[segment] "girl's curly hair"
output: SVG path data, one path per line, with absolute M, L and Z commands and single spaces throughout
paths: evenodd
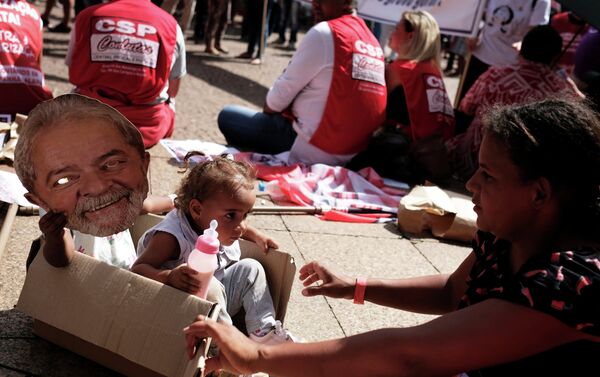
M 248 163 L 243 161 L 236 161 L 225 155 L 213 158 L 207 157 L 207 159 L 195 165 L 190 169 L 190 159 L 194 156 L 205 156 L 204 152 L 188 152 L 184 159 L 185 165 L 183 172 L 190 170 L 182 181 L 176 192 L 175 207 L 189 215 L 189 205 L 192 199 L 202 201 L 207 199 L 219 192 L 229 194 L 233 197 L 237 191 L 243 188 L 249 190 L 254 188 L 256 177 L 256 171 L 254 167 Z

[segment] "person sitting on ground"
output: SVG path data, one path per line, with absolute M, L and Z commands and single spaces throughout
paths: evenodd
M 468 179 L 477 167 L 477 155 L 482 138 L 481 115 L 485 113 L 490 106 L 505 104 L 517 104 L 558 95 L 570 97 L 579 97 L 583 96 L 572 81 L 562 72 L 551 69 L 551 65 L 561 52 L 562 40 L 558 32 L 549 25 L 533 27 L 525 36 L 521 46 L 518 65 L 491 67 L 476 81 L 460 104 L 459 110 L 473 119 L 466 132 L 458 135 L 446 143 L 455 173 L 462 179 Z
M 387 119 L 393 122 L 407 134 L 411 141 L 423 140 L 438 136 L 448 139 L 454 134 L 454 112 L 445 87 L 440 66 L 441 41 L 439 27 L 434 18 L 428 13 L 424 11 L 410 11 L 402 14 L 401 18 L 394 32 L 390 35 L 389 46 L 397 55 L 397 59 L 386 66 L 386 81 L 388 96 L 386 111 Z
M 175 201 L 176 208 L 167 214 L 164 220 L 144 233 L 138 244 L 138 258 L 132 267 L 133 272 L 193 294 L 201 290 L 199 273 L 187 265 L 188 256 L 194 250 L 196 241 L 213 220 L 217 220 L 220 249 L 217 256 L 218 266 L 213 276 L 223 284 L 227 299 L 227 312 L 233 317 L 243 309 L 245 313 L 245 327 L 252 339 L 261 343 L 274 344 L 293 340 L 290 335 L 275 318 L 275 311 L 262 265 L 256 260 L 249 258 L 242 259 L 238 239 L 243 238 L 256 243 L 266 253 L 268 249 L 279 247 L 272 239 L 247 224 L 246 218 L 254 205 L 255 172 L 249 164 L 224 157 L 207 159 L 192 168 L 179 187 Z M 196 153 L 186 155 L 186 162 Z
M 365 299 L 373 303 L 408 311 L 442 315 L 426 323 L 415 327 L 381 329 L 344 338 L 304 344 L 289 344 L 267 347 L 249 342 L 235 329 L 201 317 L 184 330 L 190 355 L 199 338 L 210 336 L 220 349 L 219 355 L 207 360 L 207 370 L 223 368 L 237 373 L 266 372 L 279 376 L 324 376 L 333 373 L 342 376 L 447 376 L 462 373 L 467 376 L 588 375 L 596 368 L 596 358 L 600 351 L 600 182 L 600 119 L 582 103 L 546 99 L 540 102 L 496 109 L 484 119 L 485 131 L 480 153 L 480 167 L 467 184 L 473 196 L 479 231 L 474 241 L 473 251 L 453 273 L 397 280 L 350 278 L 337 275 L 317 262 L 312 262 L 299 269 L 304 285 L 303 295 L 351 299 L 360 304 Z
M 0 109 L 1 121 L 11 122 L 17 113 L 28 114 L 38 103 L 52 98 L 52 92 L 45 86 L 44 77 L 41 66 L 42 50 L 42 27 L 39 14 L 35 7 L 23 0 L 10 0 L 2 4 L 4 14 L 0 19 L 0 29 L 2 33 L 2 47 L 0 47 Z
M 319 0 L 314 2 L 315 19 L 320 22 L 309 30 L 283 73 L 268 92 L 263 112 L 259 112 L 239 106 L 226 106 L 218 116 L 219 127 L 229 144 L 261 153 L 275 154 L 290 150 L 289 163 L 301 162 L 307 164 L 322 163 L 332 165 L 343 165 L 357 153 L 365 148 L 373 131 L 382 124 L 385 117 L 385 103 L 386 99 L 383 52 L 374 36 L 361 19 L 352 14 L 351 0 Z
M 468 50 L 472 52 L 461 86 L 458 101 L 459 103 L 480 75 L 482 75 L 489 67 L 518 64 L 518 51 L 515 47 L 533 26 L 549 24 L 552 0 L 488 0 L 485 12 L 483 25 L 477 37 L 467 40 Z
M 72 33 L 66 60 L 69 70 L 69 81 L 76 86 L 75 92 L 97 99 L 115 108 L 131 121 L 142 133 L 145 147 L 149 148 L 173 133 L 175 120 L 174 99 L 178 92 L 181 78 L 186 74 L 185 44 L 183 34 L 173 17 L 148 0 L 118 0 L 84 9 L 78 16 Z
M 371 140 L 368 149 L 358 154 L 347 166 L 356 171 L 370 165 L 380 175 L 406 182 L 419 183 L 425 179 L 436 180 L 449 174 L 443 141 L 453 136 L 455 123 L 454 112 L 445 87 L 440 66 L 441 39 L 438 24 L 430 14 L 424 11 L 409 11 L 403 13 L 395 29 L 389 37 L 389 47 L 397 54 L 397 59 L 386 66 L 385 76 L 388 95 L 386 110 L 386 121 Z

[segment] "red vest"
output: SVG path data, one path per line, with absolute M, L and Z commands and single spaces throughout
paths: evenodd
M 42 49 L 42 33 L 39 12 L 25 1 L 12 1 L 0 2 L 0 113 L 13 115 L 17 113 L 27 114 L 39 103 L 48 99 L 52 98 L 52 92 L 44 85 L 44 76 L 41 70 L 40 61 Z
M 453 108 L 449 99 L 439 67 L 432 61 L 417 62 L 406 60 L 397 60 L 391 63 L 391 67 L 400 78 L 405 95 L 410 121 L 410 133 L 413 140 L 418 140 L 440 135 L 447 139 L 453 136 L 455 124 Z
M 173 17 L 147 0 L 117 0 L 109 3 L 87 8 L 77 16 L 75 42 L 69 72 L 69 81 L 77 87 L 77 92 L 100 100 L 116 108 L 140 129 L 146 147 L 154 145 L 162 138 L 168 136 L 172 133 L 175 115 L 167 103 L 153 104 L 168 82 L 173 52 L 176 45 L 177 23 Z
M 383 52 L 378 42 L 361 18 L 350 15 L 346 15 L 328 22 L 334 41 L 334 64 L 332 80 L 324 112 L 319 126 L 311 138 L 310 143 L 326 152 L 333 154 L 353 154 L 365 149 L 372 134 L 385 120 L 385 111 L 387 95 L 385 84 L 385 69 Z

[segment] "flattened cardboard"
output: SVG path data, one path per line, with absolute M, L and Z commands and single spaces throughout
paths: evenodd
M 296 267 L 294 259 L 289 253 L 278 250 L 271 250 L 265 255 L 255 243 L 244 240 L 240 240 L 240 245 L 242 258 L 252 258 L 258 260 L 262 265 L 265 271 L 270 291 L 272 297 L 277 320 L 284 321 L 291 292 L 291 288 L 295 277 Z M 157 224 L 164 219 L 161 215 L 147 214 L 138 217 L 130 231 L 135 246 L 146 230 Z
M 398 226 L 401 231 L 416 234 L 423 234 L 429 231 L 436 237 L 467 242 L 471 241 L 477 229 L 476 224 L 477 216 L 473 209 L 471 199 L 463 195 L 449 191 L 443 190 L 436 186 L 416 186 L 409 193 L 401 199 L 398 212 Z
M 80 354 L 128 376 L 143 376 L 154 375 L 187 377 L 196 374 L 196 365 L 202 364 L 207 348 L 199 351 L 194 360 L 189 361 L 185 351 L 185 342 L 182 329 L 190 324 L 199 314 L 216 316 L 215 304 L 152 280 L 102 262 L 77 252 L 71 264 L 63 268 L 55 268 L 48 264 L 40 252 L 29 268 L 24 286 L 17 304 L 18 309 L 33 317 L 36 321 L 34 328 L 39 335 L 72 351 Z

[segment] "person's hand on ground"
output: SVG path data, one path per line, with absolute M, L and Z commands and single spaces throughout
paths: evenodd
M 313 261 L 300 268 L 299 277 L 305 287 L 302 291 L 302 295 L 307 296 L 324 295 L 330 297 L 352 299 L 354 295 L 354 290 L 355 284 L 353 279 L 342 276 L 338 276 L 322 265 L 315 261 Z M 314 285 L 312 284 L 321 281 L 321 285 Z
M 200 282 L 198 272 L 193 269 L 186 264 L 182 264 L 171 270 L 167 278 L 167 284 L 173 287 L 189 293 L 193 294 L 197 293 L 200 289 Z
M 187 353 L 189 358 L 192 359 L 196 351 L 196 346 L 201 339 L 207 337 L 212 337 L 212 341 L 219 347 L 219 355 L 206 360 L 206 373 L 217 370 L 223 369 L 236 374 L 250 374 L 254 372 L 251 368 L 251 362 L 258 360 L 259 352 L 258 353 L 259 345 L 251 340 L 232 325 L 222 324 L 202 316 L 198 316 L 195 322 L 184 329 L 187 346 Z

